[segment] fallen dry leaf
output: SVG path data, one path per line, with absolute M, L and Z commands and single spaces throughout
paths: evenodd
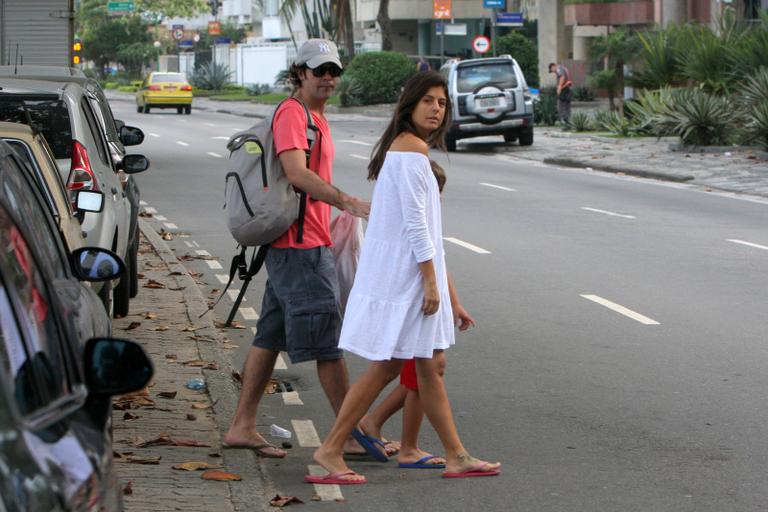
M 165 392 L 160 392 L 156 395 L 162 398 L 173 399 L 177 396 L 178 392 L 176 391 L 163 391 Z
M 193 414 L 189 413 L 186 415 L 186 419 L 189 421 L 196 421 L 197 417 Z
M 126 327 L 122 329 L 124 330 L 134 330 L 140 326 L 141 326 L 141 323 L 136 321 L 132 322 Z
M 189 326 L 182 328 L 180 332 L 194 332 L 199 329 L 201 329 L 204 327 L 192 327 Z
M 183 286 L 179 286 L 181 287 L 167 288 L 171 291 L 181 291 L 187 288 Z
M 151 330 L 158 332 L 163 332 L 169 330 L 169 327 L 167 326 L 158 326 L 156 327 Z
M 144 316 L 145 319 L 149 320 L 156 319 L 157 317 L 157 315 L 155 313 L 147 312 Z
M 138 216 L 144 218 L 152 218 L 153 216 L 154 215 L 150 213 L 145 211 L 142 211 L 138 213 Z
M 174 446 L 193 447 L 210 447 L 210 444 L 192 439 L 184 438 L 173 438 Z
M 140 418 L 141 417 L 137 415 L 130 412 L 125 412 L 123 416 L 123 419 L 126 420 L 135 420 Z
M 172 361 L 170 362 L 176 362 L 178 356 L 174 354 L 166 354 L 165 357 L 167 359 Z
M 156 289 L 165 289 L 166 287 L 164 284 L 152 279 L 150 279 L 144 286 L 145 288 Z
M 191 407 L 194 409 L 201 410 L 210 409 L 212 406 L 212 404 L 201 402 L 194 402 Z
M 130 495 L 133 493 L 132 484 L 133 486 L 133 482 L 132 480 L 127 482 L 123 488 L 123 495 Z
M 151 399 L 139 396 L 125 396 L 116 400 L 113 404 L 113 409 L 118 410 L 136 409 L 143 407 L 151 407 L 155 406 L 155 402 Z
M 204 472 L 200 477 L 205 480 L 224 481 L 240 481 L 243 479 L 240 475 L 232 473 L 214 470 Z
M 127 455 L 116 460 L 127 463 L 149 465 L 158 465 L 161 459 L 161 456 L 144 456 Z
M 304 502 L 298 498 L 294 496 L 285 496 L 277 495 L 270 501 L 270 505 L 274 507 L 283 507 L 290 504 L 303 504 Z
M 169 241 L 173 240 L 173 234 L 163 229 L 160 229 L 162 230 L 158 233 L 160 237 L 164 240 Z
M 202 276 L 203 274 L 202 272 L 198 272 L 190 271 L 189 274 L 194 278 L 196 278 Z
M 140 279 L 144 279 L 145 277 L 146 276 L 142 273 L 137 273 L 137 278 Z
M 182 365 L 188 366 L 191 367 L 201 367 L 206 365 L 207 363 L 206 361 L 198 359 L 194 359 L 196 360 L 191 360 L 183 362 Z
M 236 370 L 232 370 L 232 371 L 231 375 L 234 381 L 238 383 L 242 383 L 242 376 L 240 372 Z
M 171 468 L 177 470 L 194 471 L 206 469 L 218 469 L 222 467 L 220 464 L 212 464 L 207 462 L 199 461 L 192 461 L 174 465 Z

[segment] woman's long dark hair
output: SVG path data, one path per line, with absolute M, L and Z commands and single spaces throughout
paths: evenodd
M 418 104 L 431 88 L 438 86 L 444 89 L 446 96 L 445 114 L 441 126 L 430 134 L 426 142 L 431 146 L 446 150 L 444 138 L 450 127 L 452 115 L 452 108 L 446 79 L 439 73 L 435 71 L 429 71 L 415 74 L 406 82 L 395 109 L 392 119 L 373 149 L 373 156 L 368 167 L 368 180 L 376 180 L 383 165 L 387 152 L 397 136 L 405 132 L 418 135 L 416 128 L 413 123 L 411 115 Z

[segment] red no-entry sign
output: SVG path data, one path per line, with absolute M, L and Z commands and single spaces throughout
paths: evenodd
M 487 52 L 490 48 L 491 44 L 489 39 L 484 36 L 478 36 L 473 39 L 472 46 L 474 50 L 478 53 L 482 54 Z

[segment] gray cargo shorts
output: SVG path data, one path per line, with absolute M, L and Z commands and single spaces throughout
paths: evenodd
M 339 303 L 339 289 L 333 255 L 327 247 L 309 249 L 277 248 L 269 247 L 265 261 L 268 276 L 253 346 L 269 350 L 286 351 L 292 363 L 314 360 L 331 360 L 340 359 L 344 353 L 338 347 L 341 323 Z

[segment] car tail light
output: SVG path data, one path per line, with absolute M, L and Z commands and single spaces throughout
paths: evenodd
M 192 91 L 193 89 L 191 85 L 185 85 L 181 87 L 182 92 L 183 91 Z
M 75 200 L 78 191 L 83 190 L 100 191 L 92 168 L 90 164 L 86 148 L 76 140 L 73 143 L 70 173 L 67 183 L 67 187 L 70 192 L 70 198 L 74 210 L 76 206 Z
M 467 102 L 468 97 L 469 96 L 465 95 L 463 96 L 459 96 L 458 99 L 459 114 L 462 115 L 468 115 Z
M 160 91 L 162 90 L 161 86 L 157 85 L 150 85 L 148 88 L 148 90 L 153 91 Z

